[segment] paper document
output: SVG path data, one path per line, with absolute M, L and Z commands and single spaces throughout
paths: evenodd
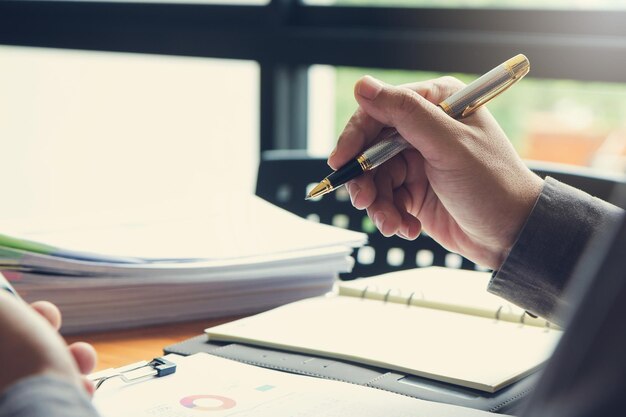
M 96 215 L 59 219 L 27 220 L 21 223 L 12 221 L 0 225 L 0 233 L 43 244 L 51 251 L 56 247 L 68 253 L 76 252 L 127 259 L 132 258 L 148 261 L 167 261 L 176 262 L 194 260 L 220 260 L 291 252 L 305 249 L 322 248 L 339 244 L 358 246 L 366 242 L 364 234 L 307 221 L 254 196 L 233 194 L 228 196 L 221 196 L 218 202 L 190 202 L 184 205 L 179 204 L 128 210 L 118 213 L 100 213 Z
M 326 293 L 330 290 L 339 273 L 351 271 L 354 261 L 350 256 L 353 247 L 362 245 L 368 237 L 364 234 L 308 221 L 254 196 L 231 194 L 220 196 L 219 202 L 173 202 L 156 207 L 64 219 L 42 219 L 0 224 L 0 270 L 27 301 L 46 299 L 58 305 L 64 313 L 62 332 L 66 334 L 208 318 L 247 315 L 297 300 Z
M 95 393 L 94 404 L 104 417 L 197 417 L 201 415 L 243 417 L 249 416 L 260 417 L 419 417 L 469 417 L 496 416 L 486 412 L 424 401 L 376 389 L 341 382 L 296 375 L 265 369 L 220 358 L 206 354 L 198 354 L 188 357 L 167 356 L 179 364 L 175 374 L 129 385 L 117 380 L 109 380 Z

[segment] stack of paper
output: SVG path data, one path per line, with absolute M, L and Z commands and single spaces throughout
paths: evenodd
M 136 326 L 148 324 L 253 313 L 296 300 L 324 293 L 330 289 L 339 272 L 349 271 L 352 267 L 351 248 L 364 244 L 365 235 L 307 221 L 253 196 L 231 197 L 221 199 L 220 204 L 207 204 L 175 202 L 160 207 L 80 218 L 33 221 L 0 225 L 0 269 L 26 300 L 47 299 L 57 304 L 64 314 L 64 333 Z

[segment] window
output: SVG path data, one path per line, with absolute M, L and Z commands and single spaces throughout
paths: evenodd
M 259 70 L 256 62 L 104 52 L 96 52 L 0 46 L 0 92 L 0 142 L 2 158 L 0 176 L 3 180 L 2 218 L 32 214 L 65 214 L 86 210 L 104 210 L 125 206 L 140 205 L 194 193 L 206 196 L 220 194 L 216 189 L 228 177 L 228 186 L 253 192 L 259 153 Z M 232 170 L 233 160 L 237 162 L 237 170 Z
M 392 83 L 461 71 L 468 80 L 504 58 L 522 52 L 532 60 L 531 78 L 489 105 L 519 151 L 526 157 L 569 161 L 580 164 L 621 166 L 619 149 L 623 115 L 621 106 L 604 104 L 618 102 L 625 84 L 626 0 L 260 0 L 88 1 L 49 1 L 41 2 L 0 1 L 0 44 L 52 48 L 149 54 L 166 62 L 226 62 L 246 63 L 255 81 L 251 91 L 242 92 L 244 117 L 258 126 L 256 150 L 310 148 L 315 154 L 327 154 L 353 108 L 352 85 L 357 76 L 369 71 Z M 535 143 L 559 142 L 541 127 L 561 125 L 569 137 L 586 144 L 576 158 L 571 155 L 552 155 L 543 145 L 538 156 Z M 205 77 L 198 75 L 199 90 L 188 94 L 209 94 Z M 575 120 L 564 121 L 565 108 L 572 109 Z M 402 69 L 407 71 L 375 72 L 364 68 Z M 223 78 L 220 86 L 239 84 Z M 249 118 L 246 105 L 257 106 Z
M 563 80 L 541 80 L 528 77 L 487 105 L 501 125 L 520 155 L 526 159 L 539 160 L 594 167 L 603 170 L 626 172 L 626 83 L 606 83 Z M 442 73 L 407 71 L 381 70 L 347 67 L 314 66 L 311 70 L 311 110 L 312 124 L 310 147 L 311 152 L 318 155 L 326 155 L 334 146 L 334 142 L 357 106 L 353 96 L 353 85 L 363 74 L 369 74 L 391 84 L 398 84 L 440 77 Z M 479 75 L 451 74 L 468 84 Z M 321 99 L 319 90 L 332 97 Z
M 533 8 L 544 9 L 581 9 L 585 10 L 598 9 L 626 9 L 626 1 L 622 0 L 305 0 L 304 3 L 312 5 L 337 6 L 365 6 L 388 7 L 413 7 L 446 8 L 515 8 L 519 9 L 524 8 L 529 9 Z

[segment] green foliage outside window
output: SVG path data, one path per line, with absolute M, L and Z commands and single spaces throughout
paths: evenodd
M 608 133 L 613 130 L 626 127 L 626 84 L 586 82 L 563 80 L 540 80 L 527 77 L 487 105 L 519 152 L 524 154 L 524 139 L 527 134 L 528 124 L 533 114 L 562 114 L 577 123 L 588 123 L 587 129 Z M 353 96 L 353 84 L 363 75 L 369 74 L 387 83 L 396 85 L 440 77 L 443 74 L 427 72 L 365 69 L 341 67 L 336 70 L 336 135 L 340 133 L 350 116 L 356 108 L 356 102 Z M 478 75 L 450 74 L 469 84 Z

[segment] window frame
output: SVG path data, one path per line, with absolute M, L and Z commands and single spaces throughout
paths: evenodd
M 306 5 L 297 0 L 273 0 L 265 6 L 165 3 L 137 3 L 86 1 L 34 1 L 0 0 L 0 44 L 26 46 L 253 60 L 260 65 L 260 150 L 281 149 L 307 149 L 307 68 L 313 64 L 449 72 L 480 73 L 517 53 L 525 53 L 532 62 L 532 77 L 626 83 L 626 11 L 583 10 L 445 9 L 421 8 L 318 6 Z

